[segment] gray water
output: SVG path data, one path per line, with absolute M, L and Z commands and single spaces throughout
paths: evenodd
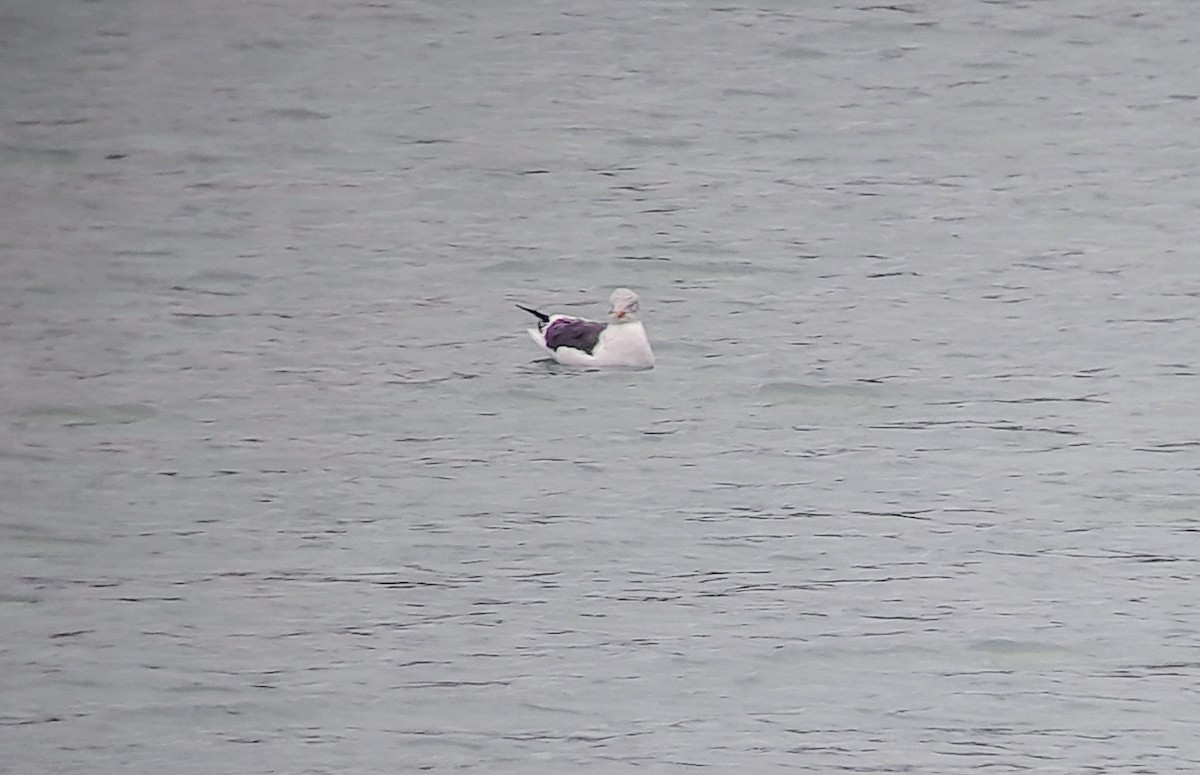
M 0 14 L 0 773 L 784 772 L 1195 773 L 1200 766 L 1200 549 L 1200 262 L 1200 90 L 1195 73 L 1200 4 L 1132 0 L 950 3 L 458 2 L 7 1 Z M 617 285 L 636 288 L 659 361 L 653 372 L 583 372 L 548 364 L 522 332 L 530 320 L 514 301 L 596 317 Z

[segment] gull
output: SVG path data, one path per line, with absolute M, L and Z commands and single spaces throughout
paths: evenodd
M 549 352 L 559 363 L 574 366 L 609 367 L 643 369 L 653 368 L 654 356 L 643 325 L 638 318 L 639 298 L 634 292 L 626 288 L 618 288 L 610 295 L 608 322 L 599 322 L 561 314 L 548 315 L 535 309 L 518 304 L 519 308 L 538 318 L 538 327 L 526 329 L 534 342 Z

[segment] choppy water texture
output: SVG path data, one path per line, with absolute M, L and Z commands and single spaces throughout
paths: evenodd
M 1200 571 L 1199 88 L 1195 71 L 1200 5 L 1176 2 L 756 3 L 653 2 L 13 2 L 0 8 L 0 374 L 0 773 L 784 772 L 1195 773 L 1200 766 Z M 637 289 L 660 363 L 652 373 L 578 373 L 539 360 L 514 301 L 597 316 L 616 285 Z

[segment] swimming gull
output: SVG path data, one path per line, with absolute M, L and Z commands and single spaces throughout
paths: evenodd
M 561 314 L 547 315 L 535 309 L 521 305 L 516 306 L 538 317 L 538 327 L 526 329 L 534 342 L 545 349 L 560 363 L 574 366 L 617 367 L 647 369 L 654 366 L 654 356 L 643 325 L 638 318 L 639 300 L 634 292 L 625 288 L 617 288 L 610 297 L 608 323 L 598 322 Z

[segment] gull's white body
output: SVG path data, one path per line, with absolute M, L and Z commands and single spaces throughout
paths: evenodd
M 643 325 L 639 320 L 610 325 L 601 332 L 599 342 L 591 354 L 568 346 L 562 346 L 553 350 L 547 347 L 543 332 L 535 328 L 526 329 L 534 342 L 551 354 L 560 363 L 573 366 L 608 367 L 647 369 L 654 367 L 654 356 Z M 550 321 L 567 316 L 553 315 Z

